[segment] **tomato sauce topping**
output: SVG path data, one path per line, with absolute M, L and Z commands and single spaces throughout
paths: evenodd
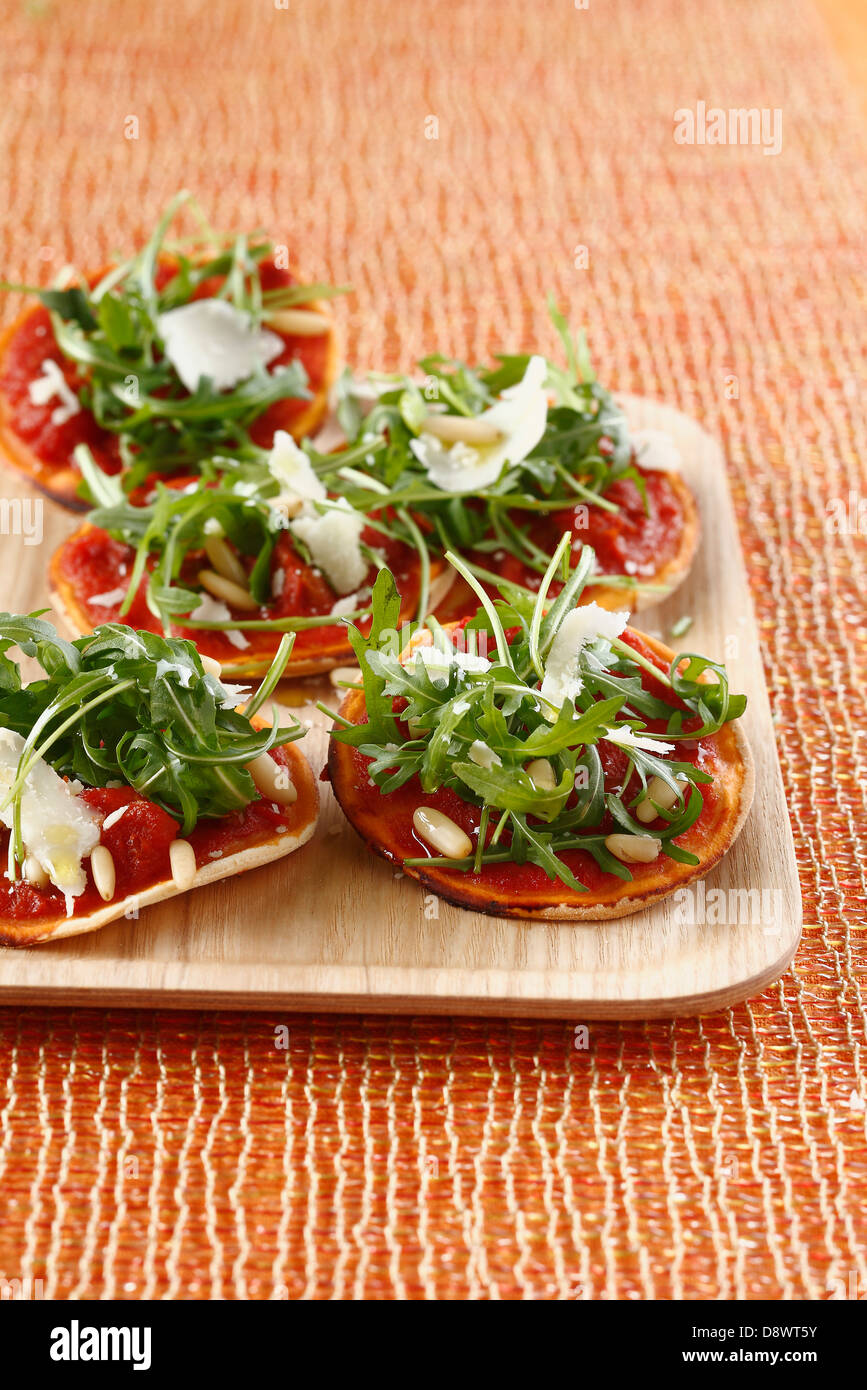
M 119 620 L 140 629 L 162 634 L 160 622 L 148 608 L 145 595 L 147 575 L 143 576 L 127 616 L 119 615 L 135 559 L 135 550 L 96 527 L 74 533 L 62 547 L 58 559 L 61 578 L 69 584 L 93 625 Z M 338 598 L 319 570 L 306 564 L 295 549 L 289 531 L 279 534 L 271 559 L 273 601 L 259 610 L 234 614 L 242 624 L 244 618 L 275 619 L 291 616 L 320 616 L 330 614 Z M 198 648 L 223 661 L 238 660 L 240 656 L 276 650 L 281 633 L 251 630 L 246 635 L 247 646 L 234 642 L 223 631 L 186 628 L 177 622 L 173 632 L 194 642 Z M 361 533 L 364 543 L 382 552 L 395 578 L 406 609 L 414 608 L 419 594 L 420 576 L 416 551 L 368 526 Z M 339 622 L 297 632 L 293 654 L 296 661 L 301 653 L 313 656 L 332 647 L 348 647 L 345 624 Z M 209 564 L 203 552 L 188 553 L 178 578 L 196 588 L 198 571 Z M 371 586 L 376 576 L 376 567 L 370 566 L 363 588 Z M 254 557 L 241 557 L 249 572 L 253 569 Z M 146 568 L 152 570 L 155 560 L 150 556 Z M 354 606 L 364 607 L 363 599 Z
M 179 836 L 180 824 L 174 817 L 127 786 L 112 788 L 87 788 L 79 795 L 105 818 L 125 807 L 123 814 L 100 833 L 100 843 L 111 852 L 116 874 L 115 900 L 144 892 L 150 887 L 171 877 L 169 846 Z M 221 818 L 202 818 L 187 837 L 195 851 L 197 867 L 298 829 L 310 815 L 310 795 L 295 779 L 299 794 L 297 802 L 283 808 L 259 798 Z M 52 885 L 40 890 L 20 879 L 12 884 L 5 876 L 0 877 L 0 920 L 36 921 L 66 916 L 65 896 Z M 79 918 L 106 907 L 93 882 L 88 859 L 85 863 L 87 882 L 84 892 L 74 899 L 73 918 Z M 270 750 L 270 755 L 280 766 L 290 766 L 290 756 L 283 747 Z M 0 833 L 0 853 L 6 858 L 10 833 L 3 829 Z
M 571 531 L 574 537 L 572 563 L 577 565 L 582 544 L 591 545 L 595 551 L 598 572 L 602 574 L 626 574 L 638 579 L 651 580 L 662 566 L 678 554 L 685 522 L 683 503 L 669 479 L 663 472 L 639 469 L 647 491 L 647 511 L 638 488 L 632 479 L 616 481 L 605 493 L 606 498 L 617 505 L 619 511 L 612 513 L 593 505 L 570 507 L 541 515 L 528 526 L 529 539 L 547 555 L 552 555 L 565 531 Z M 509 552 L 469 552 L 475 563 L 531 590 L 539 589 L 541 575 Z M 522 529 L 527 523 L 527 513 L 515 512 L 512 518 Z M 553 581 L 549 592 L 556 595 L 563 586 L 559 581 Z M 485 583 L 488 592 L 495 592 L 495 585 Z M 623 605 L 629 606 L 626 593 Z
M 593 547 L 599 569 L 604 574 L 625 573 L 637 578 L 650 579 L 664 563 L 674 558 L 679 548 L 684 522 L 683 505 L 670 480 L 663 472 L 638 468 L 646 489 L 647 507 L 633 479 L 616 480 L 606 491 L 605 498 L 619 508 L 615 514 L 594 506 L 572 508 L 550 514 L 537 526 L 533 539 L 550 553 L 556 546 L 565 530 L 570 529 L 578 540 Z
M 8 342 L 0 363 L 0 393 L 5 401 L 9 426 L 45 466 L 62 469 L 73 464 L 73 451 L 80 444 L 88 445 L 102 470 L 112 475 L 120 470 L 121 460 L 116 436 L 98 426 L 90 411 L 84 407 L 60 424 L 51 419 L 61 402 L 56 397 L 41 406 L 30 401 L 29 385 L 41 377 L 43 361 L 50 360 L 59 366 L 67 383 L 76 394 L 83 380 L 74 364 L 63 356 L 54 338 L 49 312 L 41 304 L 24 317 Z

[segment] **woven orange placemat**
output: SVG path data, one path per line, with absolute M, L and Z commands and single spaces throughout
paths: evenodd
M 588 325 L 600 375 L 619 388 L 671 400 L 723 435 L 762 635 L 805 900 L 806 933 L 792 973 L 752 1004 L 701 1020 L 590 1028 L 590 1051 L 575 1051 L 571 1024 L 0 1010 L 0 1275 L 39 1282 L 46 1296 L 182 1297 L 820 1298 L 867 1285 L 865 1012 L 865 772 L 854 734 L 865 723 L 864 538 L 828 529 L 828 501 L 863 496 L 867 441 L 859 389 L 864 319 L 862 113 L 817 12 L 786 0 L 618 3 L 369 3 L 88 0 L 5 5 L 0 115 L 0 264 L 11 279 L 44 275 L 70 258 L 92 265 L 139 238 L 177 186 L 193 187 L 218 226 L 262 225 L 297 249 L 309 274 L 354 283 L 357 297 L 338 308 L 354 360 L 391 367 L 433 347 L 474 356 L 501 345 L 554 347 L 542 300 L 548 288 Z M 782 111 L 782 149 L 676 144 L 673 112 L 701 103 Z

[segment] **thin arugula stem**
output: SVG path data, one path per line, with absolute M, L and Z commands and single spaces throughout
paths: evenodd
M 477 837 L 476 849 L 474 859 L 474 872 L 478 873 L 480 869 L 486 844 L 487 830 L 490 817 L 490 807 L 486 804 L 482 809 Z
M 190 200 L 190 192 L 181 189 L 169 203 L 149 241 L 134 263 L 134 277 L 138 282 L 142 295 L 154 319 L 158 312 L 158 300 L 154 282 L 156 267 L 161 247 L 170 224 L 183 204 Z
M 540 641 L 540 652 L 544 660 L 568 611 L 576 605 L 579 597 L 592 573 L 595 563 L 595 553 L 589 546 L 584 546 L 581 551 L 578 562 L 545 616 L 545 632 Z
M 558 461 L 554 465 L 556 471 L 568 488 L 578 496 L 582 497 L 589 505 L 593 505 L 604 511 L 616 514 L 620 511 L 619 506 L 607 499 L 601 494 L 587 487 L 581 483 Z
M 133 679 L 114 682 L 99 695 L 83 704 L 77 704 L 74 713 L 47 737 L 42 744 L 38 744 L 38 736 L 46 726 L 64 707 L 68 700 L 56 700 L 40 715 L 23 747 L 16 770 L 16 776 L 0 806 L 0 810 L 6 809 L 12 800 L 17 797 L 35 763 L 72 727 L 91 711 L 123 691 L 136 685 Z M 101 683 L 106 679 L 101 673 L 95 680 L 94 684 Z
M 669 689 L 673 688 L 672 683 L 667 674 L 620 638 L 613 638 L 610 642 L 612 648 L 631 661 L 635 662 L 655 678 L 663 685 Z
M 467 582 L 479 598 L 491 624 L 495 639 L 500 663 L 514 669 L 510 650 L 500 618 L 490 598 L 464 563 L 454 552 L 448 551 L 445 558 Z
M 246 717 L 251 720 L 265 700 L 269 698 L 275 689 L 284 672 L 291 655 L 295 640 L 295 632 L 284 635 L 280 642 L 268 672 L 261 683 L 257 692 L 248 703 L 246 709 Z
M 544 573 L 550 557 L 539 547 L 534 544 L 511 520 L 507 513 L 497 504 L 491 503 L 491 517 L 495 529 L 502 538 L 505 548 L 513 552 L 517 550 L 523 553 L 524 563 L 540 573 Z
M 269 620 L 256 619 L 236 621 L 200 620 L 189 618 L 184 615 L 175 615 L 176 626 L 197 630 L 214 631 L 276 631 L 292 633 L 318 627 L 339 626 L 346 621 L 352 621 L 369 616 L 370 608 L 337 615 L 329 614 L 312 617 L 291 617 Z
M 79 722 L 91 711 L 123 691 L 135 685 L 135 680 L 115 682 L 100 695 L 77 707 L 73 714 L 46 738 L 40 746 L 38 736 L 49 721 L 62 710 L 65 701 L 57 701 L 46 709 L 37 721 L 23 747 L 16 770 L 16 776 L 0 807 L 1 811 L 12 802 L 13 806 L 13 829 L 14 853 L 18 862 L 23 862 L 25 855 L 21 826 L 21 794 L 28 775 L 39 759 L 72 727 Z
M 346 718 L 333 708 L 322 701 L 316 701 L 316 708 L 333 720 L 337 722 L 344 728 L 353 729 L 355 726 L 352 721 Z
M 442 856 L 424 856 L 403 859 L 402 863 L 407 867 L 422 867 L 426 866 L 458 869 L 464 872 L 479 872 L 475 867 L 475 861 L 453 859 Z M 509 862 L 511 858 L 510 850 L 492 853 L 488 852 L 482 855 L 481 864 L 487 864 Z
M 426 543 L 418 526 L 407 511 L 401 509 L 396 513 L 409 531 L 419 557 L 420 569 L 419 586 L 419 595 L 417 613 L 418 620 L 423 621 L 428 612 L 430 592 L 430 556 Z
M 188 749 L 176 747 L 167 736 L 164 741 L 167 749 L 175 757 L 194 764 L 219 765 L 246 764 L 269 750 L 276 745 L 294 741 L 304 736 L 305 730 L 299 724 L 280 726 L 277 705 L 272 705 L 272 724 L 256 739 L 245 745 L 235 745 L 230 749 L 216 750 L 208 747 L 201 753 L 192 752 Z
M 571 547 L 571 532 L 566 532 L 562 537 L 552 557 L 539 589 L 531 620 L 529 631 L 529 653 L 531 662 L 539 680 L 543 680 L 545 672 L 539 647 L 539 637 L 542 620 L 545 609 L 545 601 L 553 578 L 564 556 L 569 554 Z

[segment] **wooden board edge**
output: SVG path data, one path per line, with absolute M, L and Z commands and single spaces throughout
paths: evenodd
M 367 995 L 356 990 L 319 992 L 311 990 L 248 990 L 172 987 L 161 991 L 155 1003 L 152 986 L 115 988 L 0 986 L 0 1000 L 3 1004 L 56 1005 L 62 1002 L 76 1008 L 115 1007 L 154 1010 L 210 1009 L 229 1012 L 269 1012 L 275 1010 L 304 1013 L 387 1014 L 447 1015 L 621 1021 L 661 1018 L 702 1016 L 728 1009 L 766 990 L 786 973 L 797 952 L 804 924 L 799 920 L 796 933 L 777 960 L 757 974 L 727 989 L 661 999 L 599 1000 L 561 996 L 525 998 L 483 995 L 479 993 L 433 995 L 425 992 L 382 992 Z

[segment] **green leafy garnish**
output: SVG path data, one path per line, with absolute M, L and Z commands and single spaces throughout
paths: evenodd
M 399 608 L 390 574 L 381 572 L 374 590 L 374 627 L 367 638 L 356 627 L 351 638 L 363 679 L 367 722 L 355 726 L 338 716 L 331 736 L 369 758 L 368 776 L 386 794 L 416 776 L 424 795 L 447 788 L 478 809 L 479 832 L 473 856 L 464 861 L 429 855 L 406 863 L 478 871 L 486 864 L 531 862 L 578 893 L 584 888 L 563 856 L 567 851 L 585 850 L 605 872 L 629 880 L 632 873 L 605 845 L 612 831 L 655 838 L 663 854 L 682 863 L 699 861 L 676 842 L 702 814 L 701 786 L 713 780 L 697 764 L 673 754 L 679 740 L 705 738 L 742 713 L 746 697 L 730 694 L 724 668 L 694 653 L 676 657 L 666 671 L 624 639 L 589 634 L 576 653 L 575 678 L 559 701 L 544 693 L 552 651 L 567 615 L 572 612 L 594 567 L 590 552 L 556 598 L 549 598 L 547 582 L 532 599 L 505 585 L 496 599 L 481 593 L 482 607 L 470 622 L 449 634 L 434 619 L 399 634 L 393 631 Z M 677 796 L 671 810 L 660 810 L 653 830 L 633 816 L 653 777 L 659 777 Z M 549 565 L 549 581 L 571 542 L 567 532 Z M 655 695 L 641 683 L 644 673 L 655 675 L 665 695 Z M 546 774 L 532 773 L 539 759 L 548 763 Z M 465 578 L 472 579 L 455 557 L 450 557 Z
M 87 485 L 99 504 L 89 515 L 88 522 L 135 549 L 120 615 L 127 615 L 144 578 L 147 606 L 159 621 L 166 638 L 172 634 L 172 623 L 207 631 L 253 631 L 291 632 L 339 624 L 344 617 L 358 618 L 367 611 L 364 604 L 339 618 L 330 612 L 303 616 L 249 617 L 213 620 L 190 617 L 205 596 L 195 575 L 185 581 L 182 571 L 191 555 L 205 568 L 210 562 L 200 553 L 215 534 L 230 543 L 241 560 L 254 560 L 247 582 L 251 596 L 263 609 L 272 603 L 272 556 L 286 521 L 274 504 L 280 486 L 268 469 L 257 465 L 237 465 L 226 459 L 219 468 L 214 461 L 203 461 L 200 485 L 181 489 L 155 479 L 150 501 L 135 504 L 126 496 L 120 478 L 108 476 L 99 469 L 86 446 L 79 446 L 75 456 Z
M 2 801 L 2 809 L 13 806 L 12 854 L 20 864 L 25 853 L 20 834 L 20 797 L 29 771 L 41 757 L 59 774 L 94 788 L 124 782 L 179 820 L 186 835 L 202 817 L 219 817 L 245 806 L 259 795 L 246 765 L 266 750 L 301 738 L 306 730 L 300 725 L 281 726 L 275 716 L 272 727 L 254 731 L 248 714 L 236 712 L 246 693 L 206 672 L 193 643 L 109 623 L 69 644 L 37 613 L 22 616 L 0 613 L 0 727 L 19 733 L 25 741 L 15 776 Z M 272 692 L 290 657 L 293 637 L 285 637 L 249 709 L 253 714 Z M 44 676 L 25 685 L 8 651 L 14 647 L 40 663 Z
M 351 469 L 340 451 L 317 460 L 317 470 L 331 489 L 365 512 L 377 505 L 387 535 L 416 547 L 423 559 L 451 552 L 460 556 L 463 564 L 489 593 L 499 584 L 496 568 L 506 554 L 516 558 L 529 573 L 545 577 L 551 558 L 548 547 L 533 540 L 532 525 L 552 513 L 582 506 L 617 513 L 618 505 L 606 495 L 615 481 L 632 479 L 647 506 L 644 478 L 635 466 L 633 446 L 624 412 L 593 374 L 583 332 L 575 342 L 559 309 L 549 300 L 549 310 L 564 347 L 567 365 L 545 362 L 545 388 L 553 397 L 542 436 L 525 457 L 506 461 L 498 477 L 460 492 L 451 492 L 436 484 L 416 452 L 427 424 L 441 414 L 473 421 L 500 401 L 502 394 L 521 383 L 532 360 L 530 354 L 499 355 L 495 367 L 475 367 L 434 354 L 418 362 L 419 377 L 374 373 L 358 383 L 346 372 L 338 384 L 337 415 L 353 455 Z M 576 520 L 575 551 L 564 556 L 556 574 L 546 580 L 556 591 L 580 556 L 580 520 Z M 605 583 L 636 594 L 645 587 L 628 575 L 605 575 Z M 535 587 L 521 586 L 525 596 L 535 593 Z
M 261 235 L 218 236 L 208 228 L 185 242 L 169 242 L 168 233 L 175 216 L 186 205 L 198 216 L 189 194 L 182 191 L 172 200 L 147 244 L 134 256 L 117 264 L 94 285 L 84 281 L 64 290 L 5 284 L 1 288 L 32 293 L 50 311 L 53 333 L 63 356 L 78 367 L 82 383 L 78 390 L 80 402 L 102 428 L 118 436 L 129 489 L 153 472 L 192 471 L 215 452 L 231 452 L 236 458 L 255 456 L 248 429 L 269 406 L 280 400 L 310 397 L 306 374 L 299 361 L 268 370 L 260 366 L 231 389 L 219 390 L 205 377 L 190 394 L 165 352 L 160 316 L 192 302 L 212 278 L 223 281 L 215 295 L 248 316 L 251 329 L 257 330 L 268 313 L 345 291 L 317 284 L 262 289 L 261 266 L 274 255 L 274 246 Z M 169 265 L 171 278 L 161 271 Z

